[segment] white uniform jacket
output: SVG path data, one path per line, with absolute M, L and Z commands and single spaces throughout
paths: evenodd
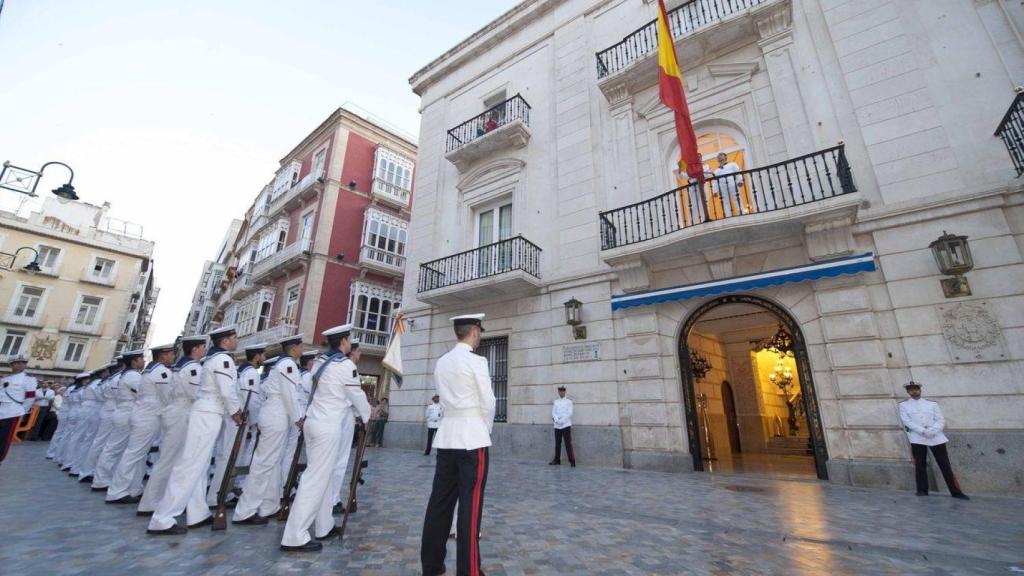
M 436 429 L 439 427 L 444 415 L 444 410 L 440 402 L 436 403 L 432 403 L 428 405 L 425 412 L 425 416 L 428 428 L 432 429 Z
M 278 418 L 282 412 L 286 417 L 290 427 L 303 417 L 300 412 L 297 397 L 299 393 L 301 375 L 297 366 L 292 358 L 282 358 L 272 367 L 270 375 L 262 385 L 264 408 L 271 414 Z
M 573 404 L 569 398 L 558 398 L 554 400 L 552 408 L 552 418 L 555 429 L 563 429 L 572 426 Z
M 304 417 L 308 408 L 310 397 L 312 390 L 313 375 L 311 371 L 300 369 L 301 375 L 300 384 L 296 400 L 299 410 L 300 418 Z
M 0 419 L 19 417 L 30 411 L 35 400 L 36 389 L 38 385 L 36 379 L 23 371 L 6 377 L 0 382 Z
M 362 419 L 364 423 L 368 422 L 371 409 L 365 393 L 361 388 L 358 370 L 355 364 L 342 353 L 318 359 L 313 368 L 314 376 L 323 364 L 327 363 L 319 378 L 313 398 L 307 409 L 307 418 L 323 421 L 340 423 L 346 409 L 352 407 L 356 416 Z
M 129 369 L 121 374 L 115 397 L 116 407 L 118 411 L 130 411 L 139 393 L 142 382 L 142 375 L 138 370 Z
M 456 449 L 471 450 L 491 445 L 490 433 L 493 426 L 496 402 L 489 373 L 488 363 L 485 358 L 474 353 L 469 345 L 459 342 L 454 348 L 439 359 L 435 367 L 434 378 L 444 411 L 444 417 L 435 438 L 434 447 L 441 449 Z
M 49 407 L 52 401 L 55 397 L 55 393 L 53 389 L 39 390 L 37 388 L 37 391 L 34 402 L 35 406 L 44 407 Z
M 184 358 L 176 363 L 172 370 L 172 382 L 170 398 L 167 408 L 180 407 L 189 408 L 195 399 L 201 382 L 202 366 L 198 361 L 188 358 Z
M 157 415 L 169 399 L 170 395 L 169 385 L 171 377 L 171 370 L 162 364 L 154 363 L 144 371 L 138 389 L 137 399 L 133 411 Z
M 237 377 L 237 370 L 233 359 L 230 354 L 223 350 L 215 349 L 202 362 L 201 381 L 192 409 L 196 411 L 227 415 L 233 415 L 240 410 L 236 381 Z
M 258 416 L 261 405 L 261 380 L 258 369 L 254 366 L 250 364 L 244 364 L 238 372 L 238 380 L 239 400 L 240 404 L 244 406 L 248 397 L 248 420 L 250 424 L 255 424 L 258 420 Z
M 937 403 L 923 399 L 908 399 L 899 403 L 899 415 L 911 443 L 933 446 L 948 442 L 948 438 L 943 433 L 945 422 L 942 412 Z

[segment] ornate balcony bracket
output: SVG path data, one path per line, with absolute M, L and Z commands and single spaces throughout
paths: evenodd
M 827 260 L 854 254 L 856 248 L 852 232 L 852 226 L 854 222 L 854 213 L 848 213 L 817 221 L 806 222 L 804 226 L 805 241 L 810 259 L 816 261 Z M 856 212 L 856 206 L 852 206 L 852 212 Z
M 627 261 L 617 263 L 612 266 L 618 277 L 620 288 L 625 292 L 632 292 L 649 289 L 651 288 L 651 277 L 649 265 L 643 260 L 639 258 L 635 258 Z

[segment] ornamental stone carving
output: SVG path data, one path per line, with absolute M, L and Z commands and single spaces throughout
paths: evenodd
M 959 363 L 1005 360 L 1008 356 L 1007 346 L 996 316 L 987 301 L 974 301 L 937 306 L 944 338 L 953 361 Z

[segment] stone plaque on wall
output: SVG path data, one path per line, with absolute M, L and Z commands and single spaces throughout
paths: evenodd
M 937 306 L 944 337 L 951 357 L 954 363 L 961 363 L 1004 360 L 1009 357 L 1006 343 L 994 312 L 987 301 L 974 301 Z
M 573 344 L 564 346 L 562 350 L 563 356 L 563 362 L 567 363 L 572 362 L 594 361 L 600 359 L 600 344 L 595 342 L 593 343 L 587 343 Z

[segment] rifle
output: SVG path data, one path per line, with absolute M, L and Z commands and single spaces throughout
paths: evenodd
M 235 472 L 234 468 L 240 451 L 242 439 L 247 431 L 247 412 L 252 393 L 248 390 L 241 415 L 241 421 L 238 425 L 232 448 L 217 497 L 217 506 L 213 518 L 212 527 L 213 531 L 225 530 L 227 526 L 226 515 L 226 499 L 234 480 Z
M 356 502 L 356 491 L 358 486 L 363 483 L 361 476 L 363 468 L 367 468 L 367 462 L 363 461 L 367 440 L 369 422 L 364 422 L 360 433 L 355 462 L 350 483 L 348 498 L 346 502 L 345 510 L 339 534 L 339 543 L 343 540 L 350 513 L 355 512 Z M 378 401 L 384 387 L 390 382 L 391 372 L 385 368 L 384 375 L 382 379 L 381 385 L 377 390 L 377 395 Z

